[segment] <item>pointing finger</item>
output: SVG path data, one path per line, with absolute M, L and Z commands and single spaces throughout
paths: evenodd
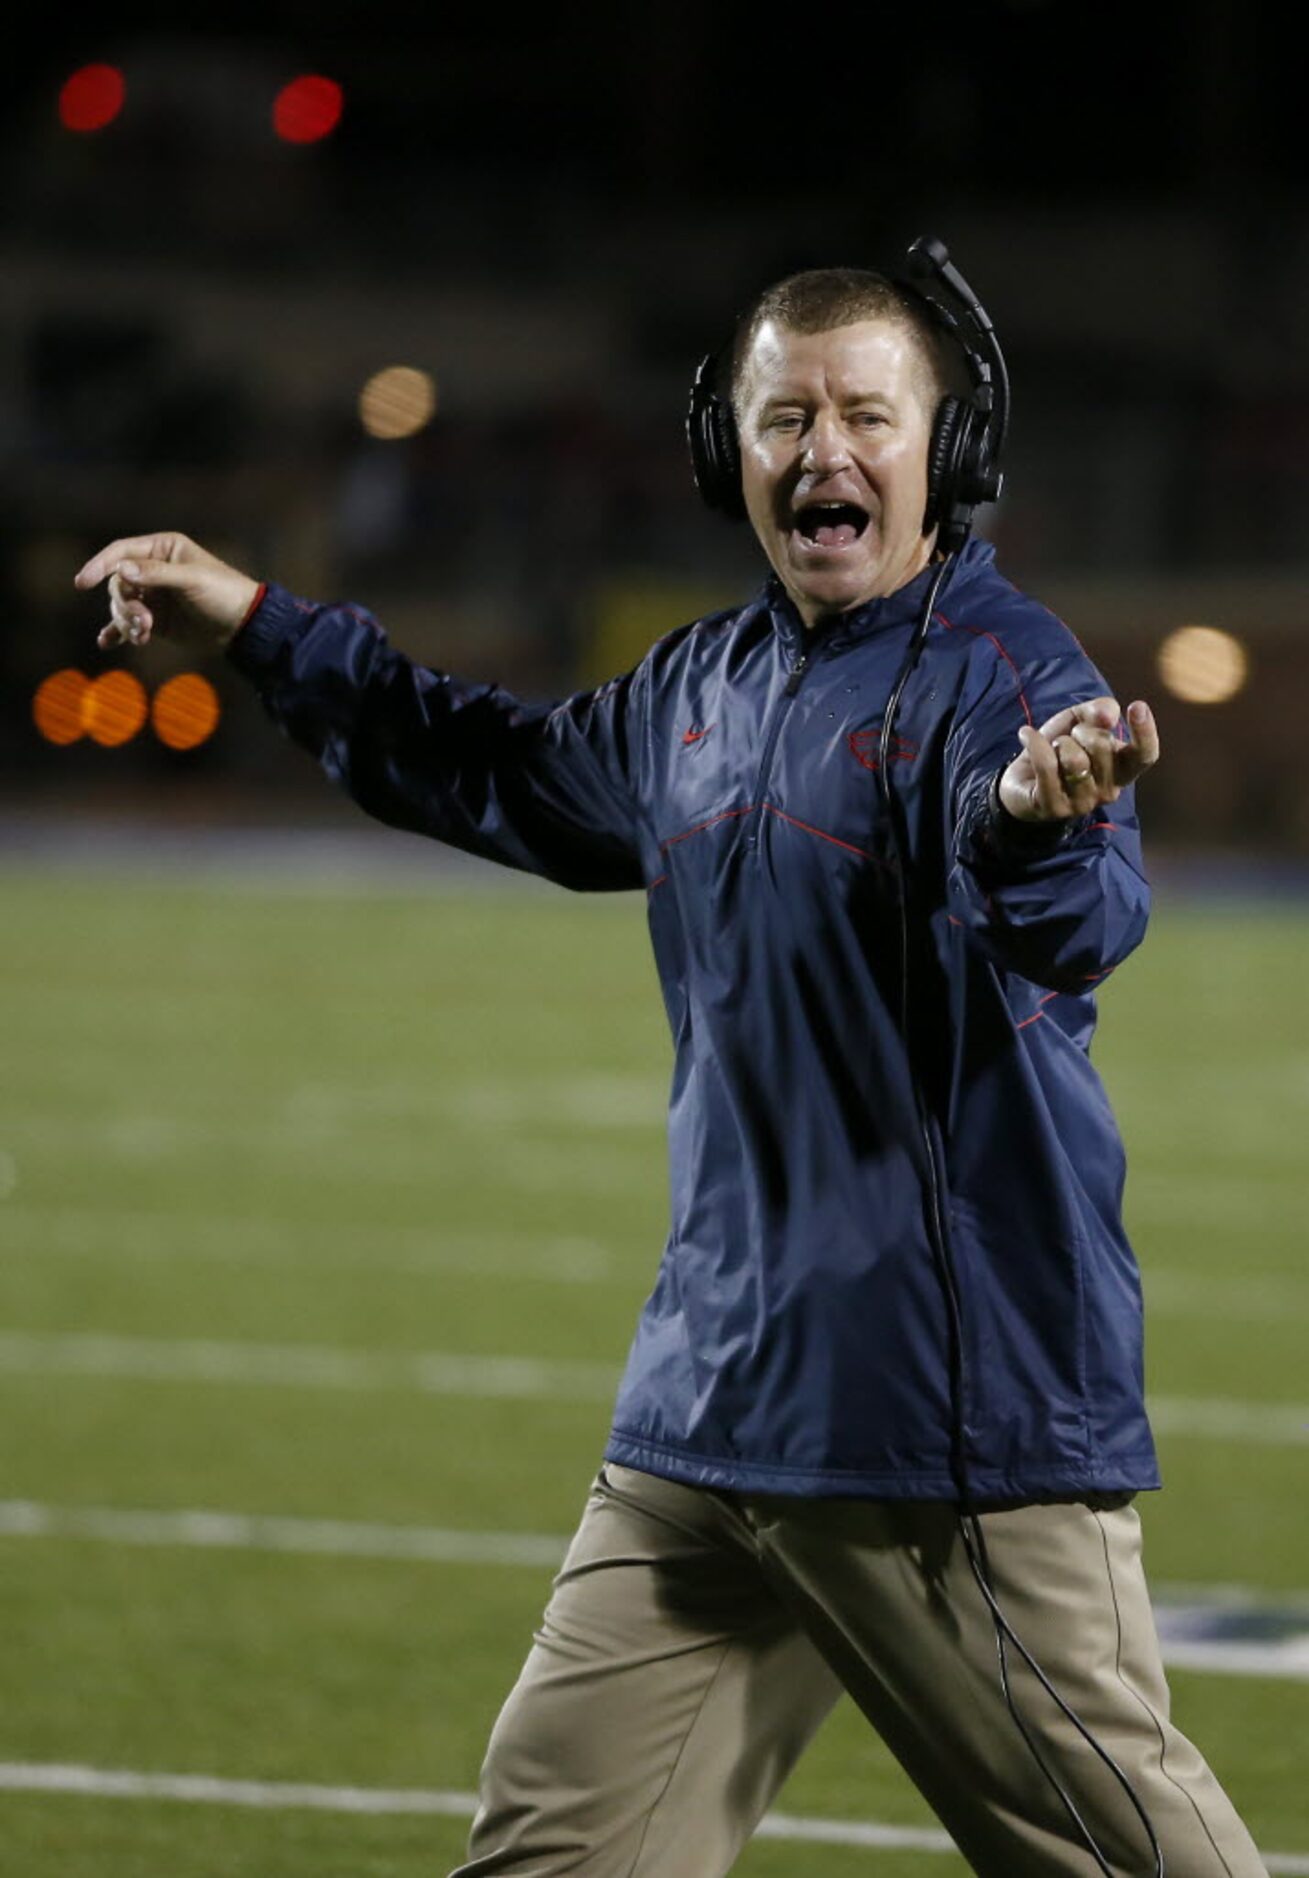
M 154 537 L 119 538 L 112 542 L 87 561 L 74 577 L 74 586 L 84 590 L 95 586 L 108 575 L 114 572 L 123 559 L 151 555 L 157 545 Z
M 175 531 L 161 531 L 149 536 L 123 537 L 110 543 L 87 561 L 74 577 L 74 585 L 81 589 L 93 587 L 119 566 L 124 558 L 165 567 L 178 563 L 194 562 L 197 557 L 196 545 L 185 535 Z

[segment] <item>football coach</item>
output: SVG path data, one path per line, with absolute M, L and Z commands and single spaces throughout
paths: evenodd
M 1121 1217 L 1124 1150 L 1089 1053 L 1097 989 L 1143 938 L 1148 910 L 1133 789 L 1160 751 L 1148 704 L 1121 705 L 1066 625 L 1001 575 L 971 516 L 999 493 L 1009 385 L 991 319 L 938 242 L 921 241 L 898 277 L 839 267 L 800 273 L 763 291 L 695 377 L 688 423 L 695 483 L 712 510 L 749 521 L 772 571 L 751 599 L 670 631 L 627 674 L 549 706 L 414 664 L 359 606 L 316 602 L 228 566 L 176 531 L 114 540 L 76 574 L 83 590 L 107 583 L 106 648 L 162 634 L 224 655 L 274 719 L 370 815 L 580 890 L 643 890 L 675 1051 L 669 1115 L 671 1229 L 632 1343 L 605 1451 L 526 1663 L 492 1731 L 464 1877 L 720 1878 L 844 1688 L 894 1753 L 979 1875 L 1254 1878 L 1265 1871 L 1250 1837 L 1199 1751 L 1174 1727 L 1142 1563 L 1136 1494 L 1160 1485 L 1143 1390 L 1141 1284 Z

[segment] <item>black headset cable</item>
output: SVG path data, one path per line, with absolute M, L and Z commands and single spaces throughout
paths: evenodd
M 1052 1700 L 1119 1783 L 1146 1830 L 1153 1857 L 1153 1878 L 1166 1878 L 1164 1856 L 1154 1825 L 1126 1774 L 1059 1692 L 1012 1627 L 1000 1605 L 992 1583 L 984 1536 L 968 1477 L 965 1422 L 967 1370 L 962 1308 L 945 1203 L 946 1182 L 927 1100 L 914 1063 L 909 1029 L 911 1004 L 907 846 L 902 842 L 898 808 L 890 787 L 889 768 L 895 724 L 904 692 L 923 652 L 938 600 L 959 562 L 955 553 L 939 562 L 887 704 L 880 732 L 877 783 L 887 818 L 897 890 L 899 950 L 899 1027 L 904 1040 L 919 1131 L 926 1155 L 927 1221 L 932 1250 L 947 1307 L 951 1414 L 951 1470 L 959 1502 L 959 1531 L 969 1566 L 991 1616 L 996 1638 L 1001 1685 L 1007 1709 L 1038 1769 L 1055 1792 L 1104 1878 L 1115 1876 L 1089 1826 L 1022 1719 L 1011 1687 L 1006 1641 L 1010 1642 Z

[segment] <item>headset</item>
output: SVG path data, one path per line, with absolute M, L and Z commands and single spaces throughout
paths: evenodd
M 968 1475 L 964 1418 L 967 1382 L 962 1306 L 949 1224 L 948 1189 L 939 1136 L 910 1045 L 911 973 L 908 832 L 889 782 L 894 729 L 903 693 L 921 658 L 938 598 L 958 563 L 977 505 L 998 499 L 1003 483 L 1000 461 L 1009 423 L 1008 371 L 991 320 L 937 238 L 919 236 L 907 251 L 907 273 L 884 277 L 904 302 L 953 339 L 967 367 L 971 389 L 968 397 L 944 396 L 937 407 L 928 449 L 928 490 L 922 533 L 937 529 L 937 566 L 882 718 L 876 779 L 887 821 L 898 903 L 899 1028 L 905 1040 L 920 1148 L 928 1235 L 946 1307 L 951 1414 L 951 1470 L 959 1505 L 959 1530 L 967 1561 L 993 1622 L 1004 1703 L 1029 1753 L 1053 1790 L 1104 1878 L 1114 1878 L 1106 1856 L 1020 1714 L 1010 1686 L 1007 1646 L 1011 1645 L 1055 1704 L 1118 1782 L 1140 1820 L 1150 1845 L 1153 1878 L 1165 1878 L 1164 1856 L 1154 1825 L 1126 1775 L 1058 1691 L 1009 1623 L 994 1591 L 983 1530 Z M 731 342 L 722 352 L 705 355 L 693 380 L 686 426 L 694 479 L 705 505 L 735 521 L 747 519 L 741 476 L 740 444 L 726 380 L 743 325 L 739 318 Z
M 944 243 L 932 237 L 919 237 L 907 251 L 907 273 L 885 277 L 904 304 L 954 341 L 967 369 L 971 387 L 969 397 L 943 396 L 935 414 L 928 452 L 928 492 L 922 533 L 937 529 L 937 549 L 947 555 L 959 551 L 969 534 L 976 506 L 997 500 L 1004 481 L 999 465 L 1008 427 L 1009 385 L 1005 363 L 988 314 L 950 260 Z M 739 318 L 730 344 L 702 359 L 692 386 L 686 424 L 694 481 L 706 506 L 734 520 L 747 519 L 741 477 L 740 444 L 727 381 L 742 322 Z

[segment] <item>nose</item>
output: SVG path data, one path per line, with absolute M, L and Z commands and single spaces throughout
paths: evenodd
M 820 411 L 815 415 L 802 459 L 802 467 L 805 472 L 818 476 L 830 475 L 847 466 L 850 461 L 848 446 L 834 413 Z

